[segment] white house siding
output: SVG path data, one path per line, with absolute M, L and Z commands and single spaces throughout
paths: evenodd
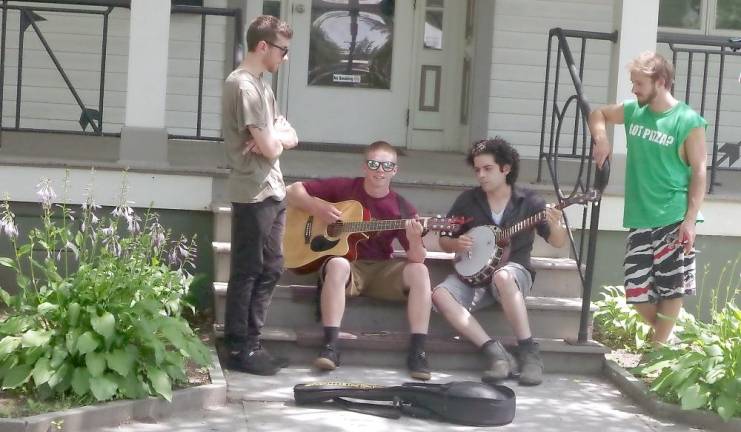
M 538 153 L 540 139 L 548 32 L 551 28 L 558 27 L 566 29 L 605 32 L 612 32 L 613 0 L 577 0 L 561 1 L 539 0 L 497 0 L 495 4 L 492 63 L 488 130 L 489 136 L 500 135 L 514 144 L 522 156 L 535 157 Z M 586 95 L 594 106 L 606 103 L 610 60 L 610 42 L 600 41 L 587 42 L 587 49 L 583 83 Z M 562 66 L 560 80 L 559 99 L 561 103 L 574 92 L 568 73 Z M 580 56 L 580 41 L 572 39 L 570 45 L 576 62 Z M 567 118 L 571 120 L 569 129 L 573 130 L 573 108 Z M 554 53 L 551 59 L 555 59 L 556 44 L 554 39 Z M 567 136 L 563 135 L 561 140 L 566 140 Z
M 25 31 L 24 44 L 20 127 L 72 131 L 81 131 L 79 121 L 81 112 L 71 93 L 32 28 Z M 50 12 L 39 12 L 46 20 L 37 23 L 85 105 L 89 108 L 98 109 L 103 25 L 103 16 Z M 199 56 L 200 48 L 200 16 L 175 14 L 171 17 L 170 32 L 166 124 L 171 134 L 195 135 L 196 130 Z M 117 8 L 110 14 L 108 33 L 103 116 L 104 132 L 119 133 L 124 122 L 129 42 L 129 9 Z M 219 136 L 219 105 L 221 82 L 231 64 L 231 53 L 225 53 L 232 37 L 226 36 L 227 17 L 207 17 L 204 74 L 202 135 Z M 18 11 L 8 11 L 2 122 L 3 127 L 15 126 L 19 15 Z M 205 0 L 205 5 L 211 7 L 226 7 L 226 0 Z M 50 4 L 33 4 L 29 6 L 62 6 Z

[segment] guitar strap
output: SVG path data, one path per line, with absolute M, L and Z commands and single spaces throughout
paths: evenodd
M 411 205 L 407 201 L 407 200 L 397 193 L 396 195 L 401 217 L 403 219 L 410 219 L 414 217 L 414 212 L 411 211 Z

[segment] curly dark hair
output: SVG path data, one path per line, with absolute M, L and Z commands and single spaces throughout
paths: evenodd
M 473 143 L 466 158 L 467 163 L 473 167 L 475 157 L 484 154 L 488 154 L 492 155 L 496 163 L 501 167 L 505 165 L 510 165 L 510 171 L 507 175 L 505 180 L 508 185 L 513 186 L 517 179 L 519 172 L 519 153 L 513 148 L 511 144 L 501 137 L 497 136 L 493 138 L 481 140 Z

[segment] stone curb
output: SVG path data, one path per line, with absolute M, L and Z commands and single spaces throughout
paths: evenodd
M 683 410 L 678 406 L 660 401 L 641 380 L 637 378 L 613 361 L 606 359 L 604 365 L 604 373 L 619 390 L 630 397 L 639 405 L 651 414 L 657 417 L 678 422 L 694 427 L 720 432 L 736 432 L 741 430 L 741 418 L 735 417 L 726 422 L 720 416 L 713 412 L 704 410 Z
M 209 407 L 224 406 L 226 402 L 226 381 L 214 348 L 210 347 L 212 362 L 209 372 L 212 383 L 205 385 L 173 391 L 172 403 L 160 398 L 150 397 L 146 399 L 114 401 L 92 406 L 87 406 L 15 419 L 0 419 L 0 430 L 4 432 L 36 432 L 81 431 L 107 427 L 114 427 L 126 422 L 135 421 L 153 422 L 176 414 L 196 411 Z

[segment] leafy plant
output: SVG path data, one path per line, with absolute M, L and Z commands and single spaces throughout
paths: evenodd
M 713 311 L 712 322 L 705 323 L 688 316 L 676 332 L 679 343 L 672 345 L 664 345 L 653 354 L 646 366 L 638 368 L 635 373 L 643 375 L 657 375 L 650 390 L 656 392 L 662 399 L 680 403 L 683 409 L 693 409 L 702 408 L 715 411 L 726 420 L 741 413 L 741 310 L 734 304 L 729 302 L 722 311 Z
M 38 184 L 38 194 L 41 199 L 41 226 L 27 232 L 27 241 L 21 242 L 8 197 L 0 205 L 0 233 L 8 237 L 15 253 L 13 257 L 0 257 L 0 264 L 15 270 L 19 293 L 13 296 L 0 288 L 0 301 L 8 306 L 8 318 L 0 324 L 0 379 L 2 387 L 40 396 L 76 396 L 83 402 L 159 395 L 170 401 L 174 383 L 186 381 L 185 363 L 188 358 L 200 365 L 210 364 L 210 353 L 181 316 L 182 307 L 191 307 L 182 300 L 190 283 L 196 242 L 183 237 L 174 240 L 159 222 L 156 213 L 146 212 L 142 220 L 126 202 L 127 185 L 124 180 L 119 204 L 110 215 L 99 219 L 95 212 L 101 208 L 93 202 L 91 186 L 87 189 L 85 201 L 78 215 L 67 203 L 53 205 L 56 195 L 47 179 Z M 65 180 L 65 191 L 69 191 L 69 182 Z
M 624 349 L 630 352 L 643 352 L 650 348 L 649 334 L 652 328 L 645 323 L 637 311 L 631 305 L 627 304 L 623 286 L 605 286 L 602 295 L 603 299 L 595 302 L 597 309 L 593 315 L 595 330 L 595 339 L 608 346 L 615 349 Z

